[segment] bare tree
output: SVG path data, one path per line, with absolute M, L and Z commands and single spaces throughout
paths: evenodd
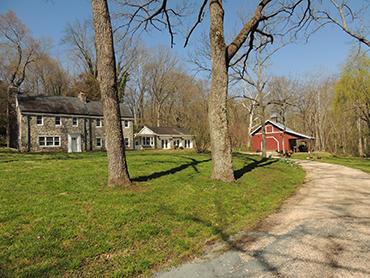
M 78 18 L 73 23 L 67 22 L 66 26 L 64 30 L 64 35 L 61 41 L 62 44 L 68 46 L 68 50 L 71 54 L 73 58 L 72 59 L 76 64 L 78 66 L 82 66 L 82 68 L 85 73 L 89 73 L 92 77 L 97 78 L 98 73 L 97 70 L 97 64 L 95 35 L 94 28 L 92 20 L 85 19 L 81 22 Z
M 259 30 L 260 23 L 267 21 L 280 15 L 287 15 L 287 22 L 291 18 L 300 4 L 307 3 L 298 22 L 297 29 L 301 28 L 306 22 L 306 17 L 310 8 L 310 1 L 299 0 L 288 5 L 279 1 L 263 0 L 256 6 L 253 16 L 244 24 L 237 35 L 232 40 L 228 45 L 225 40 L 224 27 L 224 10 L 222 0 L 204 0 L 198 5 L 200 6 L 198 16 L 196 22 L 190 30 L 185 43 L 186 45 L 196 26 L 202 22 L 208 3 L 210 16 L 210 32 L 209 32 L 211 51 L 212 65 L 212 74 L 211 91 L 209 97 L 209 117 L 211 140 L 213 171 L 212 169 L 212 178 L 230 182 L 235 180 L 232 161 L 232 153 L 230 135 L 228 127 L 226 103 L 228 92 L 228 72 L 229 66 L 233 64 L 232 60 L 241 47 L 246 44 L 253 48 L 254 33 L 258 32 L 268 37 L 272 36 Z M 127 19 L 123 26 L 129 29 L 138 30 L 142 27 L 146 31 L 149 25 L 159 30 L 167 29 L 171 36 L 171 43 L 173 43 L 173 39 L 176 23 L 181 22 L 185 12 L 189 6 L 190 2 L 184 1 L 185 5 L 181 5 L 164 1 L 117 1 L 115 2 L 121 5 L 121 11 L 118 15 Z M 264 10 L 268 4 L 272 5 L 269 13 L 263 14 Z M 249 52 L 247 51 L 240 59 L 247 58 Z M 272 4 L 276 5 L 274 8 Z
M 94 19 L 94 25 L 96 37 L 96 45 L 98 62 L 97 66 L 98 70 L 98 78 L 102 95 L 103 111 L 105 123 L 108 163 L 108 185 L 113 186 L 117 184 L 125 186 L 131 185 L 131 183 L 127 167 L 120 113 L 118 99 L 118 94 L 116 74 L 116 66 L 113 39 L 113 35 L 107 1 L 105 0 L 91 0 Z
M 47 39 L 36 39 L 31 36 L 31 32 L 21 20 L 17 18 L 16 13 L 9 9 L 5 14 L 0 14 L 0 38 L 1 40 L 0 45 L 2 56 L 2 66 L 6 71 L 8 84 L 18 87 L 22 84 L 26 76 L 26 70 L 29 65 L 39 59 L 42 55 L 47 53 L 47 50 L 51 48 L 51 42 Z
M 148 82 L 148 90 L 152 96 L 156 110 L 155 112 L 156 124 L 157 126 L 161 126 L 162 112 L 166 100 L 170 99 L 182 86 L 183 88 L 186 75 L 180 62 L 176 54 L 171 53 L 169 48 L 162 45 L 157 45 L 156 47 L 151 49 L 150 61 L 145 65 Z
M 368 5 L 369 5 L 367 1 L 352 1 L 351 5 L 349 0 L 330 0 L 328 1 L 322 1 L 322 6 L 317 8 L 315 12 L 315 16 L 316 20 L 320 23 L 319 28 L 320 28 L 328 24 L 334 24 L 339 27 L 345 32 L 353 38 L 364 44 L 370 48 L 370 42 L 367 36 L 369 35 L 368 30 L 369 27 L 365 21 L 369 17 L 368 12 Z M 324 5 L 328 2 L 329 2 L 325 7 Z M 330 7 L 335 8 L 331 9 Z
M 298 81 L 293 79 L 289 79 L 284 76 L 280 77 L 274 77 L 270 82 L 269 86 L 271 93 L 271 101 L 270 101 L 273 105 L 273 111 L 276 111 L 280 116 L 282 120 L 282 123 L 284 127 L 283 133 L 282 148 L 283 153 L 287 152 L 286 151 L 285 141 L 286 129 L 286 119 L 288 111 L 292 108 L 296 106 L 296 98 L 297 94 L 296 90 L 298 87 Z

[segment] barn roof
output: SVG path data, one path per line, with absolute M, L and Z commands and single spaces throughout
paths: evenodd
M 285 132 L 302 138 L 303 139 L 315 139 L 315 138 L 310 136 L 299 133 L 287 127 L 282 124 L 271 120 L 268 120 L 264 123 L 266 124 L 270 123 L 272 125 L 276 127 L 282 131 L 285 129 Z M 261 128 L 261 126 L 260 126 L 254 130 L 251 134 L 251 136 L 252 136 L 258 132 Z
M 137 135 L 141 136 L 145 135 L 149 135 L 176 136 L 187 136 L 192 135 L 189 131 L 188 129 L 181 127 L 150 127 L 144 126 L 139 132 Z
M 86 103 L 82 102 L 79 98 L 73 97 L 50 95 L 38 94 L 22 93 L 18 93 L 17 98 L 19 108 L 22 113 L 31 113 L 54 114 L 59 115 L 63 114 L 70 115 L 97 116 L 103 116 L 103 111 L 102 102 L 98 101 L 87 101 Z M 124 104 L 120 104 L 121 117 L 126 118 L 133 118 L 132 114 L 128 108 Z

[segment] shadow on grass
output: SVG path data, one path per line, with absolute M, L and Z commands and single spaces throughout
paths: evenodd
M 254 161 L 251 163 L 246 163 L 244 167 L 238 170 L 234 171 L 234 175 L 236 180 L 240 179 L 243 175 L 249 172 L 258 167 L 261 167 L 269 165 L 274 163 L 278 161 L 276 159 L 262 158 L 261 160 L 251 159 L 253 158 L 249 158 L 247 159 Z
M 197 168 L 196 167 L 198 164 L 207 162 L 211 161 L 211 159 L 201 160 L 203 161 L 198 161 L 194 159 L 190 158 L 186 158 L 191 160 L 191 162 L 189 163 L 183 164 L 179 166 L 172 169 L 160 172 L 157 172 L 147 176 L 137 177 L 138 178 L 133 178 L 132 181 L 137 182 L 150 181 L 148 180 L 155 179 L 160 178 L 160 177 L 179 172 L 189 167 L 193 167 L 196 172 L 199 172 Z

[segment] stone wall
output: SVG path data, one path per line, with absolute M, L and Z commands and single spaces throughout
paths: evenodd
M 73 126 L 72 121 L 72 117 L 68 116 L 60 116 L 61 120 L 61 126 L 55 126 L 55 116 L 45 115 L 40 115 L 43 119 L 43 125 L 37 125 L 37 115 L 20 115 L 19 113 L 20 123 L 19 149 L 23 152 L 49 152 L 68 151 L 68 135 L 81 135 L 81 151 L 102 151 L 106 150 L 105 145 L 105 135 L 104 122 L 101 117 L 102 123 L 102 127 L 96 127 L 96 118 L 86 117 L 78 117 L 78 126 Z M 39 136 L 60 136 L 60 146 L 39 146 Z M 132 149 L 133 143 L 133 135 L 132 122 L 131 120 L 128 128 L 124 128 L 124 122 L 122 122 L 124 137 L 130 138 L 130 146 L 126 149 Z M 100 147 L 97 146 L 97 138 L 102 138 L 102 143 Z

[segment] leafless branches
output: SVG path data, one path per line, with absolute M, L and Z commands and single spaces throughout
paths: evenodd
M 329 0 L 330 5 L 323 7 L 318 8 L 314 15 L 315 19 L 319 24 L 319 28 L 327 24 L 334 24 L 341 28 L 345 32 L 355 39 L 369 47 L 370 47 L 370 40 L 365 37 L 369 34 L 366 29 L 370 27 L 364 21 L 369 17 L 368 12 L 369 3 L 366 1 L 361 1 L 361 5 L 359 2 L 355 1 L 350 2 L 350 0 Z M 330 10 L 330 7 L 335 8 Z
M 191 6 L 187 0 L 180 1 L 179 4 L 165 0 L 161 1 L 155 0 L 138 0 L 134 1 L 126 0 L 112 0 L 118 6 L 117 11 L 113 12 L 113 17 L 124 21 L 117 27 L 120 29 L 124 29 L 126 34 L 133 34 L 140 30 L 148 31 L 152 28 L 159 31 L 167 30 L 171 38 L 171 46 L 175 44 L 174 40 L 174 36 L 177 32 L 176 28 L 180 25 L 182 18 L 188 15 Z

